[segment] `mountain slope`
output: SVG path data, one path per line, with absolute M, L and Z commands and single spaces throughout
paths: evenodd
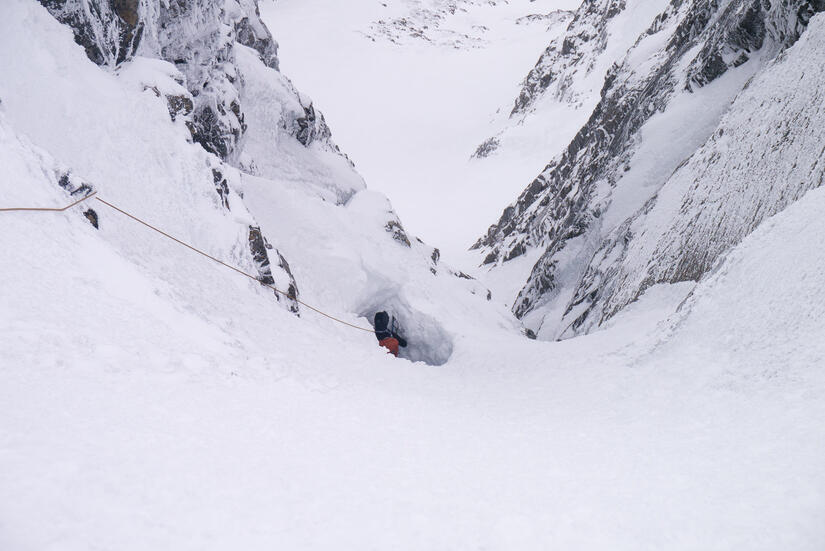
M 285 125 L 308 104 L 255 48 L 233 41 L 230 67 L 246 129 L 225 160 L 193 140 L 184 99 L 192 95 L 187 75 L 156 56 L 134 55 L 112 65 L 94 63 L 71 30 L 33 0 L 4 0 L 0 13 L 0 65 L 0 202 L 3 206 L 61 207 L 90 191 L 249 272 L 262 268 L 249 236 L 266 251 L 278 286 L 291 283 L 276 263 L 287 259 L 302 299 L 354 324 L 365 325 L 374 309 L 390 306 L 407 324 L 408 357 L 441 366 L 397 360 L 378 347 L 374 336 L 276 300 L 271 291 L 150 231 L 93 199 L 64 212 L 0 212 L 0 489 L 0 548 L 4 551 L 343 549 L 545 550 L 731 549 L 820 551 L 825 545 L 821 519 L 825 504 L 825 379 L 821 333 L 825 189 L 812 189 L 743 238 L 700 283 L 656 284 L 592 334 L 557 343 L 525 340 L 480 284 L 445 266 L 436 251 L 405 232 L 384 196 L 364 189 L 357 174 L 325 137 L 302 144 L 308 124 Z M 822 36 L 822 22 L 814 18 L 808 35 L 770 70 L 777 77 Z
M 654 19 L 617 65 L 608 72 L 599 102 L 588 121 L 561 156 L 555 158 L 475 245 L 483 253 L 483 263 L 497 266 L 533 250 L 542 251 L 513 306 L 514 313 L 545 338 L 556 338 L 565 330 L 563 319 L 590 260 L 607 236 L 638 209 L 663 185 L 671 173 L 710 136 L 719 120 L 748 79 L 801 34 L 814 7 L 804 3 L 777 5 L 732 2 L 724 5 L 700 1 L 672 4 Z
M 821 186 L 825 181 L 825 114 L 821 109 L 825 76 L 820 59 L 825 43 L 825 20 L 817 16 L 799 42 L 753 79 L 736 99 L 709 140 L 670 178 L 660 192 L 635 216 L 622 225 L 605 243 L 591 262 L 567 316 L 571 334 L 597 326 L 657 282 L 697 281 L 711 269 L 719 258 L 767 219 L 796 201 L 810 189 Z
M 274 299 L 293 313 L 316 316 L 293 300 L 301 299 L 332 314 L 367 326 L 375 310 L 389 309 L 407 329 L 423 336 L 403 352 L 408 359 L 440 364 L 449 359 L 457 333 L 467 323 L 464 312 L 471 304 L 489 313 L 480 317 L 495 326 L 512 325 L 488 300 L 487 289 L 441 262 L 438 251 L 407 234 L 386 198 L 366 190 L 361 178 L 331 141 L 319 114 L 310 125 L 307 112 L 312 104 L 256 50 L 235 41 L 226 46 L 224 34 L 200 33 L 197 25 L 175 35 L 176 47 L 188 52 L 188 59 L 207 59 L 207 68 L 213 68 L 212 48 L 229 48 L 216 83 L 207 69 L 203 95 L 213 95 L 207 103 L 219 111 L 229 96 L 238 104 L 244 128 L 224 161 L 211 146 L 198 141 L 191 90 L 200 87 L 169 63 L 153 57 L 134 56 L 112 66 L 98 66 L 88 59 L 88 50 L 72 43 L 74 33 L 32 2 L 16 0 L 5 8 L 3 47 L 17 53 L 0 61 L 0 99 L 12 131 L 26 136 L 65 166 L 65 172 L 97 191 L 101 197 L 176 236 L 292 295 L 287 297 L 259 290 L 265 305 Z M 200 294 L 221 292 L 174 268 L 186 250 L 179 249 L 118 214 L 98 204 L 99 236 L 136 264 L 159 274 L 195 305 Z M 212 29 L 213 17 L 241 17 L 228 8 L 218 13 L 195 2 L 188 5 L 188 16 Z M 148 23 L 139 50 L 148 55 L 153 47 Z M 51 204 L 62 202 L 64 193 L 57 187 Z M 234 137 L 228 125 L 219 135 Z M 220 88 L 229 81 L 235 92 Z M 230 36 L 243 34 L 236 28 Z M 23 207 L 31 203 L 20 197 Z

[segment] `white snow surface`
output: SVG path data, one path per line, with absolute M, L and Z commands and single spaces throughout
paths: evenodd
M 6 0 L 0 24 L 0 60 L 0 206 L 63 206 L 71 199 L 56 183 L 55 167 L 70 167 L 105 195 L 236 264 L 246 264 L 243 230 L 253 214 L 290 262 L 306 298 L 357 324 L 379 299 L 393 301 L 411 320 L 409 339 L 427 343 L 424 355 L 450 344 L 449 360 L 441 367 L 392 359 L 376 346 L 374 337 L 305 312 L 299 318 L 288 313 L 260 286 L 166 241 L 94 202 L 102 227 L 96 231 L 79 213 L 0 213 L 0 412 L 0 550 L 446 549 L 674 549 L 820 550 L 824 547 L 825 475 L 825 346 L 822 334 L 825 257 L 818 253 L 825 235 L 825 189 L 813 190 L 744 239 L 678 308 L 685 286 L 655 286 L 599 333 L 558 343 L 527 341 L 485 296 L 478 283 L 414 268 L 431 249 L 415 242 L 411 250 L 386 237 L 383 226 L 392 214 L 384 196 L 361 189 L 343 207 L 327 199 L 324 186 L 305 185 L 315 169 L 328 175 L 323 156 L 261 168 L 259 175 L 237 175 L 232 215 L 222 210 L 211 183 L 210 156 L 186 140 L 186 129 L 169 121 L 164 103 L 123 74 L 113 76 L 90 63 L 69 33 L 32 0 Z M 147 63 L 142 74 L 175 76 Z

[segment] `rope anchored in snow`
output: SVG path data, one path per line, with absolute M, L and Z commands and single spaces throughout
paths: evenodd
M 175 237 L 122 209 L 96 196 L 98 192 L 94 192 L 63 208 L 26 207 L 22 208 L 0 208 L 0 212 L 17 212 L 21 211 L 32 212 L 38 211 L 45 212 L 63 212 L 93 197 L 98 201 L 116 211 L 186 248 L 242 275 L 249 278 L 281 295 L 290 299 L 322 316 L 349 327 L 374 334 L 374 330 L 355 325 L 331 315 L 319 309 L 304 302 L 293 295 L 283 291 L 270 284 L 262 282 L 256 277 L 209 254 Z

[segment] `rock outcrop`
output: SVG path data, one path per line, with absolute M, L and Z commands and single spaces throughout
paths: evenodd
M 84 0 L 41 0 L 41 2 L 58 20 L 72 28 L 77 43 L 83 47 L 88 57 L 97 64 L 113 66 L 123 62 L 134 54 L 141 40 L 144 29 L 140 16 L 141 6 L 140 0 L 115 0 L 92 2 Z
M 72 28 L 76 41 L 84 47 L 89 58 L 97 64 L 114 68 L 137 55 L 165 60 L 173 64 L 185 77 L 185 85 L 191 95 L 169 97 L 170 114 L 174 120 L 180 112 L 189 118 L 193 140 L 221 158 L 233 163 L 239 156 L 246 125 L 244 111 L 240 100 L 243 82 L 235 61 L 235 45 L 252 48 L 267 67 L 278 71 L 277 43 L 265 25 L 261 22 L 256 0 L 229 0 L 225 2 L 214 2 L 207 0 L 175 0 L 168 2 L 157 0 L 41 0 L 42 4 L 59 20 Z M 308 146 L 316 140 L 330 140 L 331 134 L 323 119 L 309 100 L 300 98 L 304 109 L 285 124 L 300 143 Z

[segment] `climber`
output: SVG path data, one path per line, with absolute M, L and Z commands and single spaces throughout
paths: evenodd
M 374 320 L 375 333 L 380 345 L 388 350 L 392 354 L 397 357 L 399 352 L 399 346 L 403 347 L 407 347 L 407 341 L 398 334 L 396 321 L 394 317 L 390 324 L 390 317 L 386 311 L 376 312 Z

